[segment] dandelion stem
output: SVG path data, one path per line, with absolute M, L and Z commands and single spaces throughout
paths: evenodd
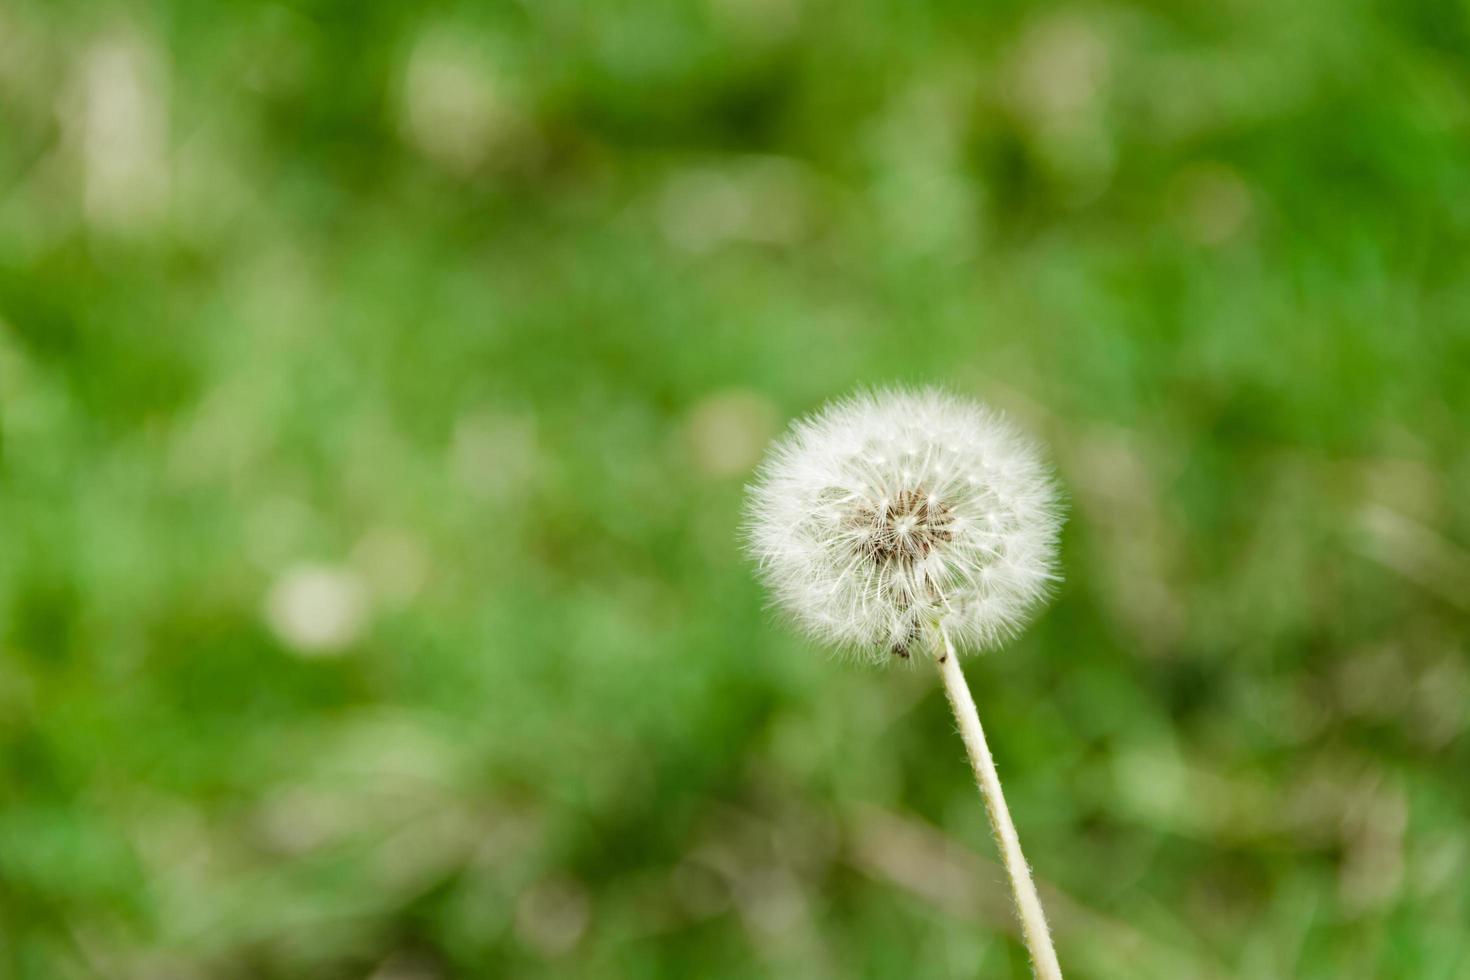
M 1024 858 L 1017 833 L 1005 802 L 998 774 L 981 725 L 976 707 L 949 636 L 941 627 L 944 651 L 936 656 L 936 661 L 977 781 L 981 790 L 1011 885 L 1024 939 L 1038 980 L 1063 980 L 1043 911 L 1029 868 Z

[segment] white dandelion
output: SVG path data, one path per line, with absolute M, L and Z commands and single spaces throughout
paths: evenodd
M 933 646 L 940 626 L 959 649 L 990 647 L 1017 632 L 1046 596 L 1053 581 L 1059 520 L 1056 488 L 1037 449 L 999 415 L 979 405 L 930 390 L 862 395 L 837 403 L 798 424 L 770 452 L 749 494 L 749 547 L 779 605 L 817 637 L 878 659 L 891 652 L 903 656 L 926 641 Z
M 1041 980 L 1061 978 L 1044 918 L 956 652 L 993 647 L 1019 631 L 1047 597 L 1057 577 L 1056 552 L 1061 519 L 1057 488 L 1038 448 L 995 411 L 934 389 L 889 391 L 853 396 L 796 423 L 771 449 L 748 493 L 747 545 L 778 605 L 813 636 L 872 659 L 930 654 L 938 666 L 991 817 L 1013 888 L 1024 937 Z

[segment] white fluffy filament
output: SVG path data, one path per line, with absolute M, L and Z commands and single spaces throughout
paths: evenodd
M 979 404 L 932 389 L 890 391 L 849 397 L 796 424 L 771 450 L 748 494 L 748 546 L 778 604 L 813 635 L 875 660 L 935 645 L 934 625 L 942 623 L 962 650 L 993 646 L 1017 632 L 1046 597 L 1053 583 L 1059 518 L 1055 486 L 1037 448 L 1001 416 Z

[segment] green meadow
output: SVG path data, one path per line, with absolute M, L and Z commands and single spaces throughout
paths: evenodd
M 0 1 L 0 979 L 1029 978 L 989 828 L 932 668 L 849 664 L 801 637 L 770 608 L 741 549 L 742 490 L 766 445 L 794 418 L 859 387 L 934 384 L 997 406 L 1046 443 L 1068 502 L 1060 584 L 1050 606 L 1015 643 L 964 661 L 1070 980 L 1467 980 L 1470 964 L 1470 7 L 1419 0 L 1032 3 L 943 0 L 646 0 L 398 3 L 385 0 Z

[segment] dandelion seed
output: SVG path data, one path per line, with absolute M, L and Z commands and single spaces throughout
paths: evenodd
M 1055 485 L 1037 449 L 996 412 L 933 390 L 857 396 L 800 422 L 770 452 L 749 495 L 748 545 L 779 605 L 817 638 L 879 660 L 901 639 L 905 654 L 909 638 L 935 644 L 940 626 L 960 649 L 990 648 L 1015 633 L 1041 604 L 1055 578 L 1055 549 L 1060 522 Z M 989 578 L 997 565 L 1015 567 L 985 605 L 973 582 Z M 942 470 L 890 462 L 934 457 L 946 453 L 951 463 Z
M 958 663 L 957 648 L 978 649 L 994 645 L 1017 632 L 1042 603 L 1056 578 L 1056 549 L 1061 520 L 1056 487 L 1037 449 L 996 412 L 932 389 L 859 394 L 799 422 L 772 448 L 748 492 L 747 547 L 778 604 L 810 634 L 873 659 L 929 653 L 938 668 L 992 823 L 1011 884 L 1026 944 L 1040 980 L 1062 980 L 1036 889 L 1022 853 L 973 699 Z M 944 457 L 944 468 L 929 462 Z

